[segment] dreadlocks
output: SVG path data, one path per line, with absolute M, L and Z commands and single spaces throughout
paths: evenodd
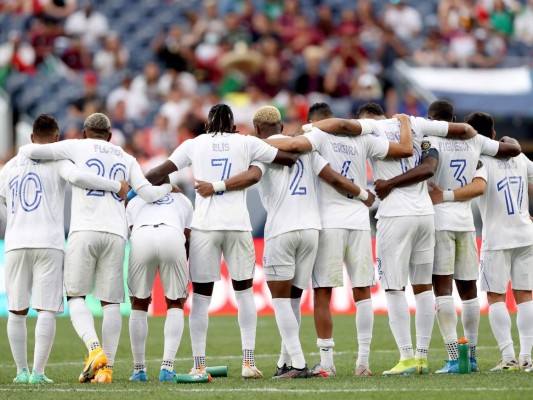
M 206 128 L 206 132 L 214 134 L 221 132 L 234 133 L 234 122 L 233 113 L 231 109 L 228 105 L 224 104 L 217 104 L 210 109 L 208 116 L 208 122 Z

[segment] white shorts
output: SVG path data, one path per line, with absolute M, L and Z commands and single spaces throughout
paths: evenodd
M 221 279 L 221 257 L 223 253 L 231 280 L 240 281 L 252 279 L 254 275 L 255 265 L 255 254 L 251 232 L 247 231 L 208 231 L 192 229 L 190 240 L 190 274 L 192 282 L 203 283 L 215 282 Z
M 70 297 L 86 296 L 92 293 L 95 299 L 111 303 L 124 303 L 124 286 L 123 271 L 125 251 L 125 241 L 121 236 L 106 232 L 88 231 L 77 231 L 69 234 L 65 259 L 65 272 L 64 276 L 66 295 Z
M 305 290 L 309 288 L 313 267 L 317 253 L 318 247 L 319 231 L 315 229 L 307 229 L 288 232 L 268 239 L 265 243 L 263 261 L 265 275 L 267 281 L 281 281 L 292 280 L 292 286 Z
M 487 251 L 482 251 L 480 259 L 480 287 L 482 291 L 503 294 L 507 292 L 509 279 L 513 290 L 525 290 L 529 291 L 533 290 L 533 245 L 528 246 L 510 249 Z
M 188 271 L 184 234 L 176 228 L 160 224 L 140 227 L 133 234 L 130 240 L 130 250 L 128 268 L 128 287 L 130 296 L 142 299 L 150 298 L 157 270 L 159 269 L 161 280 L 165 295 L 169 299 L 174 300 L 187 297 Z
M 411 285 L 422 284 L 431 284 L 435 242 L 434 215 L 425 216 L 408 216 L 379 218 L 377 225 L 376 246 L 378 272 L 381 286 L 386 290 L 400 290 L 406 286 L 410 280 Z
M 28 249 L 11 250 L 5 253 L 5 285 L 9 310 L 16 311 L 21 311 L 30 307 L 30 295 L 31 297 L 31 308 L 59 313 L 63 313 L 63 260 L 64 254 L 62 250 L 54 249 Z
M 323 229 L 320 233 L 319 238 L 318 251 L 312 275 L 313 288 L 328 287 L 339 287 L 343 286 L 343 263 L 345 263 L 352 288 L 357 287 L 365 287 L 374 286 L 375 282 L 374 266 L 372 256 L 371 235 L 370 231 L 362 230 L 334 229 Z
M 478 256 L 475 232 L 435 231 L 435 243 L 433 275 L 453 275 L 454 279 L 458 280 L 467 281 L 477 280 L 479 277 L 479 269 Z

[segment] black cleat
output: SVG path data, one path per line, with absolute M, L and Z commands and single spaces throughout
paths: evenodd
M 275 379 L 296 379 L 309 378 L 313 376 L 307 367 L 306 365 L 304 368 L 300 369 L 295 368 L 291 367 L 289 369 L 286 373 L 276 376 L 272 377 Z
M 288 372 L 290 371 L 290 367 L 287 366 L 287 364 L 283 364 L 282 368 L 277 366 L 276 371 L 273 375 L 272 377 L 275 378 L 287 373 Z

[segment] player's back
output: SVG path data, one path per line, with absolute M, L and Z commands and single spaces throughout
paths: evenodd
M 315 152 L 301 155 L 295 164 L 291 167 L 274 164 L 252 163 L 261 169 L 263 174 L 258 186 L 261 201 L 267 212 L 267 219 L 265 227 L 265 238 L 274 237 L 287 232 L 304 229 L 321 229 L 320 218 L 317 196 L 317 176 L 327 163 L 327 162 Z M 272 135 L 270 139 L 288 137 L 281 135 Z
M 272 162 L 278 151 L 255 137 L 226 133 L 207 133 L 186 141 L 176 149 L 169 159 L 180 169 L 191 164 L 196 179 L 209 182 L 214 182 L 226 179 L 248 170 L 251 163 L 255 160 L 266 162 Z M 226 230 L 251 231 L 250 219 L 246 204 L 246 189 L 237 191 L 219 192 L 207 199 L 197 195 L 195 201 L 195 210 L 192 223 L 192 228 L 204 230 Z
M 518 156 L 508 159 L 498 159 L 486 156 L 481 156 L 483 167 L 476 172 L 476 176 L 484 178 L 487 182 L 485 193 L 477 199 L 483 223 L 482 250 L 496 250 L 521 247 L 533 244 L 533 223 L 530 218 L 529 209 L 528 182 L 533 184 L 533 163 L 523 153 Z
M 496 154 L 498 150 L 498 142 L 489 139 L 481 135 L 477 135 L 468 140 L 450 139 L 432 136 L 428 138 L 439 153 L 439 163 L 436 171 L 431 180 L 445 190 L 453 190 L 461 188 L 472 181 L 478 167 L 480 155 L 484 153 Z M 435 212 L 435 230 L 466 231 L 471 231 L 475 230 L 470 201 L 462 201 L 458 202 L 445 202 L 434 206 Z
M 66 182 L 60 177 L 59 169 L 63 163 L 70 163 L 70 161 L 37 161 L 31 160 L 19 154 L 9 161 L 3 168 L 1 173 L 0 194 L 5 197 L 7 209 L 7 222 L 5 238 L 5 250 L 24 248 L 46 248 L 63 249 L 65 237 L 64 232 L 64 202 Z
M 71 221 L 70 231 L 97 231 L 108 232 L 127 238 L 127 228 L 123 201 L 117 194 L 100 190 L 89 190 L 74 186 L 72 190 Z M 70 157 L 80 169 L 114 180 L 123 180 L 130 181 L 130 170 L 134 159 L 121 148 L 104 140 L 90 139 L 59 142 L 68 144 Z
M 148 203 L 138 196 L 134 197 L 128 204 L 126 210 L 128 225 L 132 227 L 132 234 L 140 227 L 146 225 L 153 225 L 164 224 L 175 228 L 182 233 L 186 227 L 190 226 L 193 212 L 193 206 L 189 199 L 184 195 L 180 193 L 170 193 L 161 199 L 152 203 Z

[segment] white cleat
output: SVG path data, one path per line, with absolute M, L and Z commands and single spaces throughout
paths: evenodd
M 311 375 L 314 377 L 335 377 L 336 375 L 336 369 L 334 365 L 325 368 L 319 363 L 313 367 L 311 371 Z
M 263 376 L 262 372 L 258 370 L 256 366 L 251 366 L 247 360 L 242 366 L 242 378 L 245 379 L 261 379 Z

